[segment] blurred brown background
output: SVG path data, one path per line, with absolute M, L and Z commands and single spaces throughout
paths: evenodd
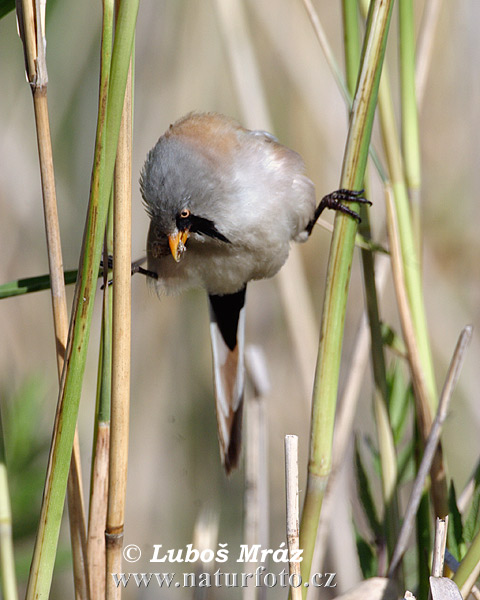
M 147 562 L 153 544 L 179 549 L 191 541 L 196 518 L 204 507 L 220 512 L 219 542 L 227 542 L 233 556 L 241 544 L 243 478 L 239 472 L 227 480 L 220 467 L 216 436 L 206 298 L 201 290 L 158 301 L 138 275 L 132 279 L 133 311 L 130 462 L 125 542 L 138 544 L 145 554 L 137 566 L 124 564 L 124 571 L 155 571 L 176 569 Z M 478 185 L 480 158 L 480 44 L 477 31 L 480 18 L 480 3 L 462 1 L 443 3 L 421 113 L 421 134 L 423 169 L 422 216 L 426 304 L 439 387 L 462 325 L 480 325 L 480 253 Z M 133 259 L 143 255 L 148 222 L 138 191 L 138 175 L 146 154 L 170 123 L 191 110 L 218 111 L 232 116 L 247 124 L 231 65 L 217 2 L 144 0 L 140 4 L 136 44 L 133 180 Z M 297 150 L 305 159 L 308 174 L 316 185 L 318 198 L 338 187 L 347 127 L 346 108 L 320 50 L 301 0 L 249 1 L 242 4 L 273 130 L 281 142 Z M 49 1 L 47 25 L 48 91 L 65 269 L 77 266 L 88 196 L 96 120 L 101 2 Z M 0 22 L 1 85 L 0 90 L 0 282 L 48 272 L 31 97 L 24 75 L 22 50 L 12 13 Z M 285 540 L 284 510 L 283 437 L 288 433 L 299 434 L 301 489 L 305 481 L 309 428 L 309 397 L 304 393 L 275 279 L 249 286 L 246 339 L 264 350 L 273 386 L 267 400 L 269 437 L 271 549 Z M 7 400 L 33 372 L 40 376 L 46 390 L 38 433 L 50 437 L 57 388 L 50 299 L 47 291 L 0 302 L 0 391 Z M 476 331 L 444 432 L 445 455 L 458 489 L 462 489 L 479 453 L 479 339 Z M 343 486 L 333 527 L 341 552 L 329 548 L 330 569 L 337 571 L 338 592 L 354 584 L 359 574 L 352 547 L 350 512 L 352 481 Z M 300 249 L 317 324 L 320 316 L 330 234 L 318 226 L 309 243 Z M 90 458 L 98 340 L 98 311 L 91 341 L 79 422 L 86 482 Z M 345 381 L 363 300 L 360 260 L 356 257 L 352 276 L 340 392 Z M 340 2 L 315 3 L 339 63 L 343 64 Z M 374 435 L 367 368 L 355 422 L 355 433 Z M 384 220 L 383 198 L 378 181 L 374 186 L 371 217 L 376 238 L 383 242 Z M 244 85 L 247 108 L 251 102 L 248 126 L 265 129 L 270 126 L 256 109 L 257 92 Z M 390 280 L 380 308 L 383 319 L 398 328 L 395 301 Z M 148 591 L 129 588 L 125 598 L 170 598 L 172 593 L 153 586 Z M 396 21 L 394 17 L 388 55 L 392 79 L 396 79 Z M 52 598 L 66 597 L 64 585 L 70 585 L 71 574 L 56 574 Z M 238 590 L 216 589 L 214 598 L 240 597 Z M 285 598 L 285 591 L 277 587 L 269 591 L 271 598 Z M 191 590 L 175 590 L 175 598 L 191 598 Z M 241 572 L 241 564 L 230 563 L 221 569 Z M 417 2 L 419 24 L 424 2 Z M 312 382 L 315 355 L 309 366 Z

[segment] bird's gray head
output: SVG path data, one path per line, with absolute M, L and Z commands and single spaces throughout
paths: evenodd
M 156 236 L 167 238 L 174 258 L 179 261 L 185 249 L 185 243 L 190 233 L 195 233 L 225 242 L 229 241 L 215 226 L 215 210 L 216 200 L 221 194 L 221 182 L 217 180 L 208 163 L 208 158 L 201 152 L 184 141 L 174 137 L 162 136 L 153 149 L 149 152 L 140 177 L 140 186 L 145 205 L 156 231 Z

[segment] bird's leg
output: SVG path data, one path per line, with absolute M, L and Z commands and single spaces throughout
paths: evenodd
M 339 189 L 323 197 L 316 209 L 313 219 L 308 223 L 306 230 L 310 235 L 314 226 L 324 209 L 327 208 L 347 214 L 353 217 L 359 224 L 361 220 L 359 214 L 351 209 L 343 203 L 346 202 L 357 202 L 363 204 L 371 205 L 372 203 L 362 196 L 364 190 L 355 191 L 346 189 Z
M 139 273 L 146 276 L 154 279 L 158 279 L 158 274 L 155 272 L 144 268 L 139 265 L 143 262 L 144 262 L 145 258 L 144 258 L 140 260 L 142 261 L 136 261 L 132 263 L 131 267 L 131 271 L 132 277 L 135 273 Z
M 141 264 L 145 262 L 146 258 L 147 257 L 143 257 L 131 263 L 131 273 L 132 277 L 135 273 L 139 273 L 146 276 L 154 279 L 158 279 L 158 275 L 157 273 L 141 267 Z M 109 270 L 113 268 L 113 256 L 109 255 L 108 257 L 107 266 Z M 112 280 L 108 280 L 108 285 L 112 285 Z M 103 260 L 101 260 L 100 265 L 103 269 Z

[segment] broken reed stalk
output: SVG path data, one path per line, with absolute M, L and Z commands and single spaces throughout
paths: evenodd
M 311 436 L 307 488 L 300 532 L 301 538 L 300 544 L 303 549 L 302 577 L 305 582 L 309 577 L 321 506 L 332 463 L 332 444 L 347 296 L 357 225 L 356 221 L 348 216 L 337 213 L 329 260 L 313 398 Z M 352 110 L 341 178 L 340 187 L 355 190 L 361 189 L 367 161 L 378 88 L 393 2 L 374 0 L 371 4 L 363 48 L 361 69 Z M 308 588 L 304 588 L 304 596 Z
M 432 568 L 431 572 L 434 577 L 443 577 L 445 551 L 446 547 L 448 528 L 448 514 L 444 519 L 436 518 L 434 545 L 432 561 Z
M 41 179 L 50 281 L 58 377 L 60 383 L 68 334 L 68 319 L 63 268 L 63 264 L 58 215 L 47 97 L 47 87 L 48 79 L 46 63 L 45 6 L 40 0 L 23 0 L 17 3 L 17 11 L 20 36 L 24 45 L 25 61 L 27 76 L 32 91 Z M 78 433 L 76 429 L 69 472 L 67 498 L 73 562 L 75 592 L 77 600 L 88 598 L 88 577 L 86 571 L 86 530 Z
M 286 492 L 286 525 L 287 541 L 289 561 L 289 584 L 290 596 L 292 600 L 301 600 L 302 596 L 301 575 L 300 563 L 297 559 L 299 552 L 299 500 L 298 477 L 298 437 L 295 435 L 285 435 L 285 470 Z
M 105 536 L 107 573 L 121 572 L 124 526 L 127 473 L 129 429 L 131 309 L 131 162 L 132 140 L 132 64 L 131 62 L 127 82 L 115 171 L 114 202 L 113 308 L 112 363 L 112 393 L 109 468 L 108 506 Z M 106 586 L 106 597 L 112 600 L 121 597 L 121 588 L 109 581 Z

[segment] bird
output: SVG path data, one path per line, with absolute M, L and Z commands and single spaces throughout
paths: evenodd
M 227 475 L 238 465 L 240 458 L 244 385 L 245 306 L 247 283 L 273 277 L 287 260 L 291 242 L 306 242 L 319 216 L 326 207 L 348 214 L 359 221 L 359 215 L 343 203 L 352 201 L 371 204 L 362 195 L 363 191 L 339 190 L 325 196 L 317 206 L 314 185 L 306 175 L 304 161 L 298 153 L 281 144 L 274 135 L 264 131 L 248 130 L 232 118 L 216 113 L 192 112 L 173 123 L 148 153 L 140 177 L 140 189 L 150 221 L 147 239 L 147 268 L 136 268 L 152 279 L 159 296 L 179 293 L 192 288 L 203 288 L 208 295 L 218 437 L 221 459 Z

